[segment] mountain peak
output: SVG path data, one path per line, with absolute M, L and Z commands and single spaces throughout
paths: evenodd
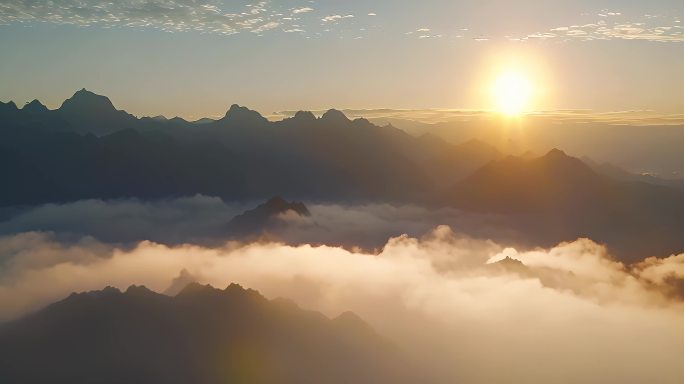
M 334 321 L 319 312 L 307 311 L 295 306 L 284 306 L 282 301 L 270 301 L 254 290 L 234 285 L 223 291 L 206 286 L 192 285 L 185 289 L 200 289 L 194 295 L 170 297 L 135 287 L 129 289 L 126 294 L 111 296 L 100 291 L 76 295 L 14 322 L 0 324 L 0 383 L 87 383 L 102 382 L 102 378 L 112 378 L 110 382 L 133 383 L 316 383 L 324 381 L 328 383 L 412 383 L 429 381 L 418 375 L 421 371 L 397 369 L 409 366 L 401 353 L 358 317 L 349 313 Z M 36 362 L 50 362 L 35 370 Z
M 212 286 L 208 284 L 206 286 L 196 282 L 191 282 L 184 287 L 176 296 L 189 296 L 212 292 L 214 292 L 217 290 Z
M 291 211 L 302 217 L 308 217 L 312 215 L 303 202 L 289 202 L 282 198 L 277 196 L 272 198 L 252 209 L 246 211 L 234 217 L 227 225 L 228 229 L 234 234 L 241 234 L 243 235 L 260 233 L 272 225 L 279 225 L 279 221 L 273 221 L 280 215 Z
M 338 110 L 334 109 L 330 109 L 321 116 L 321 120 L 332 123 L 346 123 L 350 121 L 344 113 Z
M 242 285 L 235 283 L 231 283 L 223 290 L 226 292 L 233 292 L 231 291 L 240 292 L 245 292 L 246 290 Z
M 293 119 L 300 121 L 315 121 L 316 119 L 315 115 L 312 112 L 308 111 L 297 111 L 293 117 Z
M 8 110 L 15 111 L 18 109 L 16 105 L 13 101 L 10 101 L 6 103 L 0 102 L 0 111 L 4 110 Z
M 291 210 L 295 212 L 301 216 L 310 216 L 310 213 L 306 206 L 301 202 L 289 202 L 279 196 L 275 196 L 270 199 L 264 204 L 259 207 L 264 207 L 264 208 L 274 214 L 281 213 Z
M 553 148 L 543 157 L 548 158 L 568 158 L 571 156 L 569 156 L 563 151 L 557 148 Z
M 262 116 L 259 112 L 252 110 L 246 107 L 241 106 L 237 104 L 233 104 L 227 112 L 225 116 L 222 120 L 238 124 L 259 124 L 266 123 L 267 119 Z
M 45 112 L 49 109 L 38 100 L 34 99 L 33 101 L 26 103 L 22 109 L 22 110 L 32 112 Z
M 556 169 L 557 171 L 568 172 L 572 171 L 576 174 L 592 174 L 594 173 L 588 165 L 579 159 L 566 154 L 564 151 L 554 148 L 543 156 L 537 159 L 537 161 L 549 167 Z
M 265 300 L 265 297 L 258 291 L 250 288 L 246 288 L 239 284 L 235 283 L 231 283 L 222 291 L 217 291 L 228 297 L 240 297 L 244 299 L 251 300 L 255 300 L 260 301 Z
M 597 174 L 580 160 L 556 149 L 539 158 L 527 159 L 516 156 L 509 156 L 500 160 L 491 162 L 463 180 L 455 192 L 457 204 L 478 210 L 485 210 L 494 212 L 517 213 L 522 212 L 531 213 L 568 212 L 593 204 L 598 205 L 605 197 L 606 180 Z
M 60 108 L 61 111 L 87 110 L 91 113 L 98 113 L 116 111 L 116 109 L 108 97 L 96 94 L 84 88 L 74 93 L 72 97 L 64 101 Z
M 108 297 L 112 297 L 121 295 L 122 293 L 117 287 L 107 286 L 100 290 L 95 290 L 80 292 L 73 292 L 64 300 L 75 300 L 88 299 Z
M 141 296 L 145 296 L 150 295 L 155 293 L 143 285 L 139 286 L 135 285 L 130 285 L 125 292 L 126 295 Z
M 493 264 L 496 264 L 506 266 L 520 267 L 524 267 L 525 265 L 520 260 L 509 257 L 511 256 L 506 256 L 505 258 L 498 261 Z

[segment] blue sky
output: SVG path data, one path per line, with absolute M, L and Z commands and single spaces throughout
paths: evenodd
M 129 0 L 106 2 L 95 0 L 60 0 L 46 1 L 6 0 L 0 3 L 0 46 L 4 54 L 0 64 L 0 101 L 15 100 L 20 104 L 36 97 L 53 108 L 76 90 L 84 87 L 111 97 L 117 106 L 139 115 L 179 115 L 192 118 L 221 115 L 231 103 L 241 103 L 266 113 L 288 109 L 357 108 L 443 108 L 486 109 L 492 105 L 485 92 L 495 73 L 511 66 L 527 73 L 538 90 L 535 109 L 589 108 L 597 111 L 647 109 L 669 112 L 684 112 L 684 1 L 454 1 L 437 0 L 411 1 L 311 1 L 275 0 L 258 2 L 175 0 L 153 1 Z

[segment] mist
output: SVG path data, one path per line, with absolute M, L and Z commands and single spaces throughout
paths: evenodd
M 125 246 L 132 246 L 144 240 L 170 245 L 178 245 L 188 243 L 211 246 L 220 246 L 232 237 L 226 226 L 233 217 L 262 202 L 226 202 L 216 197 L 198 195 L 190 197 L 147 201 L 135 199 L 105 200 L 83 200 L 69 203 L 39 205 L 15 213 L 6 220 L 0 222 L 0 236 L 33 231 L 49 232 L 63 242 L 76 242 L 85 237 L 91 237 L 100 241 Z M 396 205 L 384 203 L 346 204 L 321 202 L 307 205 L 311 213 L 311 217 L 304 217 L 294 214 L 284 214 L 274 218 L 273 224 L 259 233 L 254 234 L 256 238 L 293 244 L 315 244 L 338 245 L 351 249 L 360 248 L 371 250 L 382 248 L 388 238 L 405 234 L 420 237 L 438 225 L 447 224 L 461 233 L 465 231 L 471 236 L 481 238 L 492 238 L 510 243 L 521 237 L 513 228 L 513 221 L 501 215 L 472 213 L 450 208 L 434 209 L 412 204 Z
M 258 290 L 270 298 L 289 297 L 306 309 L 319 310 L 331 317 L 350 309 L 366 320 L 381 334 L 396 343 L 404 352 L 446 382 L 491 383 L 517 382 L 538 383 L 645 383 L 681 383 L 684 377 L 680 364 L 684 356 L 684 304 L 678 290 L 684 277 L 684 255 L 648 259 L 630 266 L 615 261 L 603 246 L 583 238 L 547 249 L 519 250 L 491 240 L 476 239 L 455 232 L 447 226 L 440 226 L 423 237 L 399 236 L 390 238 L 379 252 L 352 251 L 333 246 L 291 245 L 275 242 L 229 242 L 213 247 L 189 244 L 166 245 L 146 240 L 125 248 L 86 237 L 65 243 L 53 233 L 29 232 L 0 237 L 0 317 L 4 322 L 34 311 L 75 291 L 94 290 L 109 285 L 123 289 L 135 283 L 160 292 L 171 292 L 184 282 L 195 281 L 225 288 L 231 281 Z

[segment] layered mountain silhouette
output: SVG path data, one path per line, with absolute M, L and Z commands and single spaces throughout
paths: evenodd
M 274 228 L 286 224 L 280 218 L 284 215 L 291 214 L 297 217 L 307 217 L 311 215 L 307 207 L 301 202 L 289 202 L 280 197 L 274 197 L 254 208 L 234 217 L 227 225 L 228 235 L 237 236 L 243 238 L 246 236 L 257 235 Z
M 89 133 L 100 136 L 115 132 L 124 129 L 134 127 L 140 120 L 124 111 L 117 110 L 107 96 L 98 95 L 85 89 L 81 89 L 68 99 L 56 110 L 50 110 L 38 100 L 34 100 L 19 109 L 13 103 L 0 106 L 0 119 L 6 127 L 40 128 L 51 131 L 64 131 L 84 134 Z
M 508 213 L 513 212 L 550 212 L 573 210 L 582 206 L 600 204 L 611 198 L 611 187 L 615 185 L 608 179 L 600 176 L 578 159 L 568 156 L 557 148 L 540 157 L 530 159 L 523 157 L 511 156 L 489 163 L 459 183 L 451 196 L 458 205 L 463 205 L 470 209 L 485 210 Z
M 285 299 L 268 300 L 255 291 L 233 284 L 222 290 L 192 282 L 174 297 L 157 294 L 143 287 L 132 286 L 123 292 L 111 287 L 98 291 L 75 294 L 36 313 L 0 327 L 0 381 L 4 383 L 196 383 L 200 384 L 223 383 L 405 383 L 426 382 L 411 371 L 399 351 L 356 315 L 348 312 L 332 320 L 319 313 L 302 310 L 293 303 Z
M 679 229 L 684 225 L 684 192 L 671 184 L 629 175 L 588 163 L 555 149 L 542 156 L 506 156 L 483 141 L 471 140 L 455 146 L 429 134 L 415 137 L 390 125 L 378 126 L 364 119 L 349 120 L 341 111 L 331 110 L 319 117 L 303 110 L 282 121 L 270 122 L 257 112 L 234 104 L 222 119 L 191 122 L 178 118 L 138 118 L 116 109 L 109 99 L 82 89 L 55 110 L 49 110 L 36 100 L 19 109 L 13 102 L 0 104 L 0 171 L 5 178 L 0 194 L 0 208 L 91 199 L 143 198 L 154 199 L 197 195 L 216 196 L 228 201 L 256 201 L 280 195 L 307 202 L 363 203 L 372 201 L 454 207 L 468 211 L 505 215 L 517 222 L 515 230 L 527 234 L 521 241 L 545 246 L 586 236 L 609 245 L 624 260 L 684 251 L 684 237 Z M 229 225 L 252 234 L 271 220 L 258 210 Z
M 308 112 L 300 112 L 291 118 L 271 123 L 257 112 L 237 105 L 231 106 L 224 118 L 193 123 L 180 119 L 138 118 L 116 109 L 109 99 L 81 89 L 54 111 L 41 108 L 35 101 L 20 110 L 11 102 L 0 106 L 0 157 L 12 159 L 11 166 L 29 171 L 30 177 L 25 177 L 25 172 L 14 172 L 0 195 L 0 206 L 61 202 L 89 198 L 117 198 L 136 197 L 146 199 L 200 194 L 218 196 L 228 200 L 265 199 L 275 195 L 287 195 L 298 199 L 348 201 L 358 200 L 417 201 L 431 196 L 439 184 L 473 170 L 491 160 L 491 149 L 485 148 L 474 154 L 466 150 L 459 156 L 460 148 L 440 140 L 421 140 L 391 126 L 378 127 L 364 119 L 350 120 L 341 112 L 332 109 L 319 118 Z M 456 173 L 449 161 L 463 161 Z
M 541 157 L 533 158 L 509 156 L 490 163 L 458 183 L 447 195 L 448 204 L 467 210 L 503 214 L 518 218 L 518 224 L 535 244 L 552 245 L 561 241 L 582 237 L 605 243 L 623 260 L 633 261 L 648 255 L 666 254 L 684 250 L 684 239 L 681 235 L 681 227 L 684 223 L 684 193 L 677 189 L 640 182 L 616 180 L 597 173 L 579 159 L 567 155 L 557 148 Z

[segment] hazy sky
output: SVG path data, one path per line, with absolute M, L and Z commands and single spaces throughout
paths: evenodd
M 683 112 L 684 104 L 684 0 L 623 1 L 613 0 L 534 1 L 484 0 L 361 1 L 299 0 L 244 1 L 240 0 L 131 0 L 113 1 L 85 0 L 4 0 L 0 2 L 0 101 L 14 100 L 20 105 L 34 97 L 55 108 L 76 90 L 84 87 L 110 97 L 117 107 L 138 115 L 178 115 L 191 118 L 222 115 L 231 103 L 240 103 L 267 113 L 289 109 L 354 108 L 492 108 L 488 90 L 497 73 L 512 68 L 527 74 L 535 89 L 534 109 L 584 108 L 598 110 L 652 109 L 664 112 Z

